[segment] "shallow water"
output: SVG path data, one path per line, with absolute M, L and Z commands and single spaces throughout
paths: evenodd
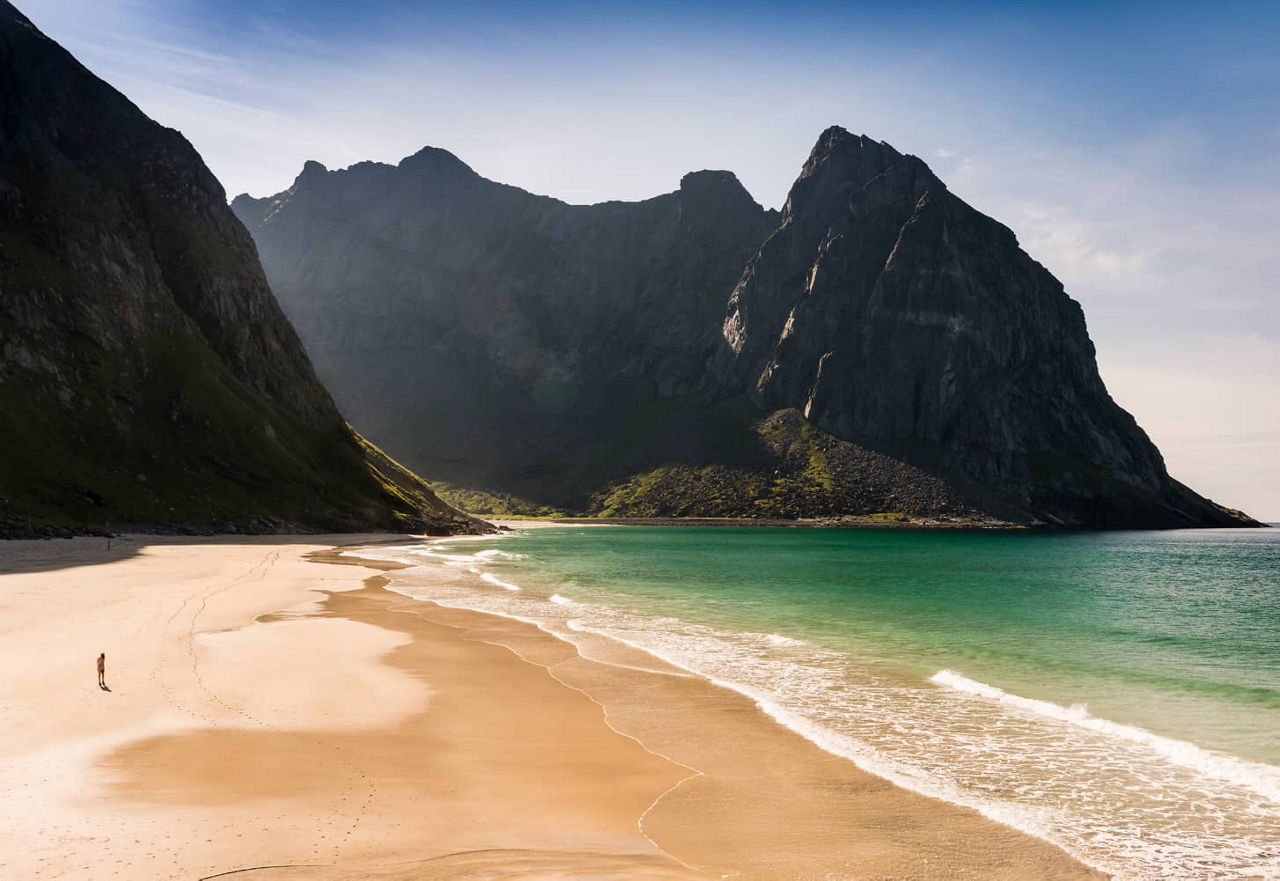
M 391 587 L 411 596 L 530 620 L 568 640 L 595 634 L 618 639 L 748 694 L 774 717 L 836 753 L 910 788 L 976 808 L 997 819 L 1054 841 L 1086 861 L 1123 877 L 1280 877 L 1280 530 L 1255 530 L 1053 534 L 731 528 L 565 528 L 529 530 L 509 537 L 381 548 L 378 554 L 411 563 L 449 565 L 477 576 L 457 586 L 432 586 L 412 569 L 396 573 Z

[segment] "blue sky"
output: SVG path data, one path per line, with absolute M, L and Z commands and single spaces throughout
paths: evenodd
M 393 162 L 427 144 L 446 147 L 488 177 L 576 202 L 643 198 L 673 189 L 684 172 L 700 168 L 733 169 L 761 203 L 778 207 L 820 130 L 836 123 L 923 157 L 958 194 L 1013 228 L 1028 251 L 1057 275 L 1084 306 L 1107 386 L 1158 442 L 1174 475 L 1221 502 L 1280 521 L 1280 96 L 1280 3 L 772 3 L 304 2 L 300 0 L 42 0 L 23 9 L 41 27 L 155 118 L 186 133 L 229 192 L 262 195 L 286 188 L 307 158 L 338 168 L 366 159 Z

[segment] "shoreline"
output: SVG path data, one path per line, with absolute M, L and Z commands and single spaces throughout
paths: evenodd
M 479 524 L 493 525 L 498 530 L 552 526 L 622 526 L 733 527 L 820 529 L 1015 532 L 1052 533 L 1264 529 L 1280 528 L 1280 521 L 1259 520 L 1246 525 L 1103 528 L 1047 524 L 1024 524 L 992 518 L 940 518 L 910 515 L 851 515 L 790 519 L 737 517 L 660 517 L 634 518 L 571 516 L 536 516 L 476 514 L 465 513 Z M 5 522 L 0 525 L 0 549 L 6 543 L 94 538 L 121 540 L 149 538 L 161 541 L 176 540 L 281 538 L 322 539 L 324 533 L 233 532 L 182 526 L 77 526 L 69 527 L 37 526 L 18 528 Z M 494 533 L 477 531 L 420 536 L 425 539 L 454 539 L 471 535 L 486 536 Z
M 2 663 L 25 672 L 0 695 L 9 724 L 0 742 L 0 782 L 5 783 L 0 873 L 32 878 L 93 877 L 206 877 L 231 870 L 246 878 L 445 878 L 485 872 L 525 877 L 794 878 L 821 871 L 836 877 L 1103 878 L 1056 847 L 958 806 L 911 793 L 832 755 L 766 716 L 748 698 L 618 643 L 587 656 L 533 625 L 416 600 L 382 588 L 390 564 L 337 554 L 405 535 L 200 539 L 131 538 L 107 553 L 104 540 L 77 539 L 63 547 L 5 548 L 0 574 L 9 589 L 0 617 Z M 107 648 L 109 695 L 89 690 L 90 660 L 112 630 L 128 637 L 126 648 Z M 465 577 L 441 566 L 433 578 Z
M 1163 532 L 1206 530 L 1225 531 L 1280 528 L 1280 522 L 1258 521 L 1251 525 L 1225 526 L 1195 526 L 1124 528 L 1100 528 L 1046 524 L 1024 524 L 994 519 L 939 519 L 930 517 L 900 516 L 851 515 L 835 518 L 804 518 L 792 520 L 760 518 L 705 517 L 650 518 L 558 517 L 522 517 L 515 515 L 474 515 L 502 529 L 533 528 L 556 526 L 658 526 L 681 527 L 731 527 L 873 530 L 1005 532 L 1048 534 L 1130 532 L 1158 531 Z M 446 539 L 450 536 L 431 537 Z
M 1025 525 L 993 518 L 948 518 L 895 514 L 880 515 L 852 515 L 789 519 L 737 517 L 651 517 L 633 518 L 611 517 L 522 517 L 514 515 L 476 515 L 501 528 L 532 527 L 543 524 L 577 526 L 603 525 L 617 526 L 729 527 L 857 529 L 1022 531 L 1048 529 L 1063 530 L 1063 527 Z

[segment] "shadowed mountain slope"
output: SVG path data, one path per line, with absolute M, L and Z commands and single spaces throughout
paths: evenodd
M 0 533 L 23 534 L 116 527 L 239 531 L 413 529 L 440 532 L 482 528 L 439 501 L 420 480 L 358 437 L 342 419 L 267 285 L 251 239 L 227 206 L 222 188 L 181 134 L 156 124 L 37 29 L 7 2 L 0 1 L 0 435 Z
M 522 503 L 614 515 L 821 517 L 882 513 L 1104 527 L 1242 525 L 1249 519 L 1208 502 L 1169 478 L 1157 449 L 1103 388 L 1080 308 L 1046 270 L 1021 251 L 1012 232 L 954 197 L 921 160 L 835 127 L 822 134 L 780 214 L 761 209 L 727 171 L 686 175 L 678 191 L 641 202 L 574 206 L 486 180 L 449 153 L 428 148 L 394 166 L 366 162 L 336 173 L 310 162 L 289 190 L 268 199 L 237 198 L 232 206 L 255 236 L 271 283 L 335 397 L 372 436 L 405 460 L 466 490 L 483 490 L 518 510 Z
M 642 202 L 574 206 L 485 180 L 447 152 L 428 148 L 393 167 L 367 162 L 337 173 L 309 162 L 289 192 L 267 200 L 237 199 L 233 207 L 257 233 L 264 266 L 272 266 L 272 286 L 304 339 L 322 377 L 356 425 L 390 445 L 406 462 L 431 463 L 434 477 L 467 486 L 504 490 L 561 507 L 580 509 L 609 481 L 670 461 L 698 462 L 717 446 L 738 443 L 740 415 L 755 412 L 745 398 L 712 406 L 693 393 L 720 339 L 725 297 L 755 249 L 776 223 L 776 214 L 758 206 L 730 173 L 701 172 L 685 176 L 679 191 Z

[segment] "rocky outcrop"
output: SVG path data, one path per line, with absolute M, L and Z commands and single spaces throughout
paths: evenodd
M 1112 401 L 1101 380 L 1081 309 L 1051 274 L 1021 250 L 1012 231 L 956 198 L 923 162 L 881 143 L 834 128 L 824 131 L 789 195 L 778 230 L 751 260 L 730 298 L 718 375 L 728 384 L 742 382 L 763 408 L 795 407 L 821 429 L 993 492 L 991 502 L 1053 522 L 1104 526 L 1234 524 L 1237 516 L 1210 505 L 1169 479 L 1158 451 L 1130 415 Z
M 608 513 L 797 517 L 890 512 L 1094 527 L 1238 525 L 1249 519 L 1206 501 L 1169 478 L 1157 449 L 1103 388 L 1081 310 L 1049 273 L 1021 250 L 1012 232 L 954 197 L 921 160 L 834 127 L 823 133 L 779 215 L 762 210 L 727 171 L 689 174 L 678 191 L 643 202 L 572 206 L 483 179 L 450 154 L 430 148 L 393 166 L 364 163 L 336 173 L 310 162 L 290 190 L 269 199 L 238 198 L 233 206 L 255 236 L 273 286 L 338 401 L 379 441 L 411 463 L 455 484 L 572 510 Z
M 482 528 L 438 500 L 424 483 L 352 433 L 317 379 L 302 346 L 267 286 L 251 238 L 226 205 L 224 191 L 180 133 L 159 126 L 40 32 L 12 6 L 0 0 L 0 434 L 0 533 L 35 534 L 120 527 L 236 531 L 412 529 L 439 532 Z

